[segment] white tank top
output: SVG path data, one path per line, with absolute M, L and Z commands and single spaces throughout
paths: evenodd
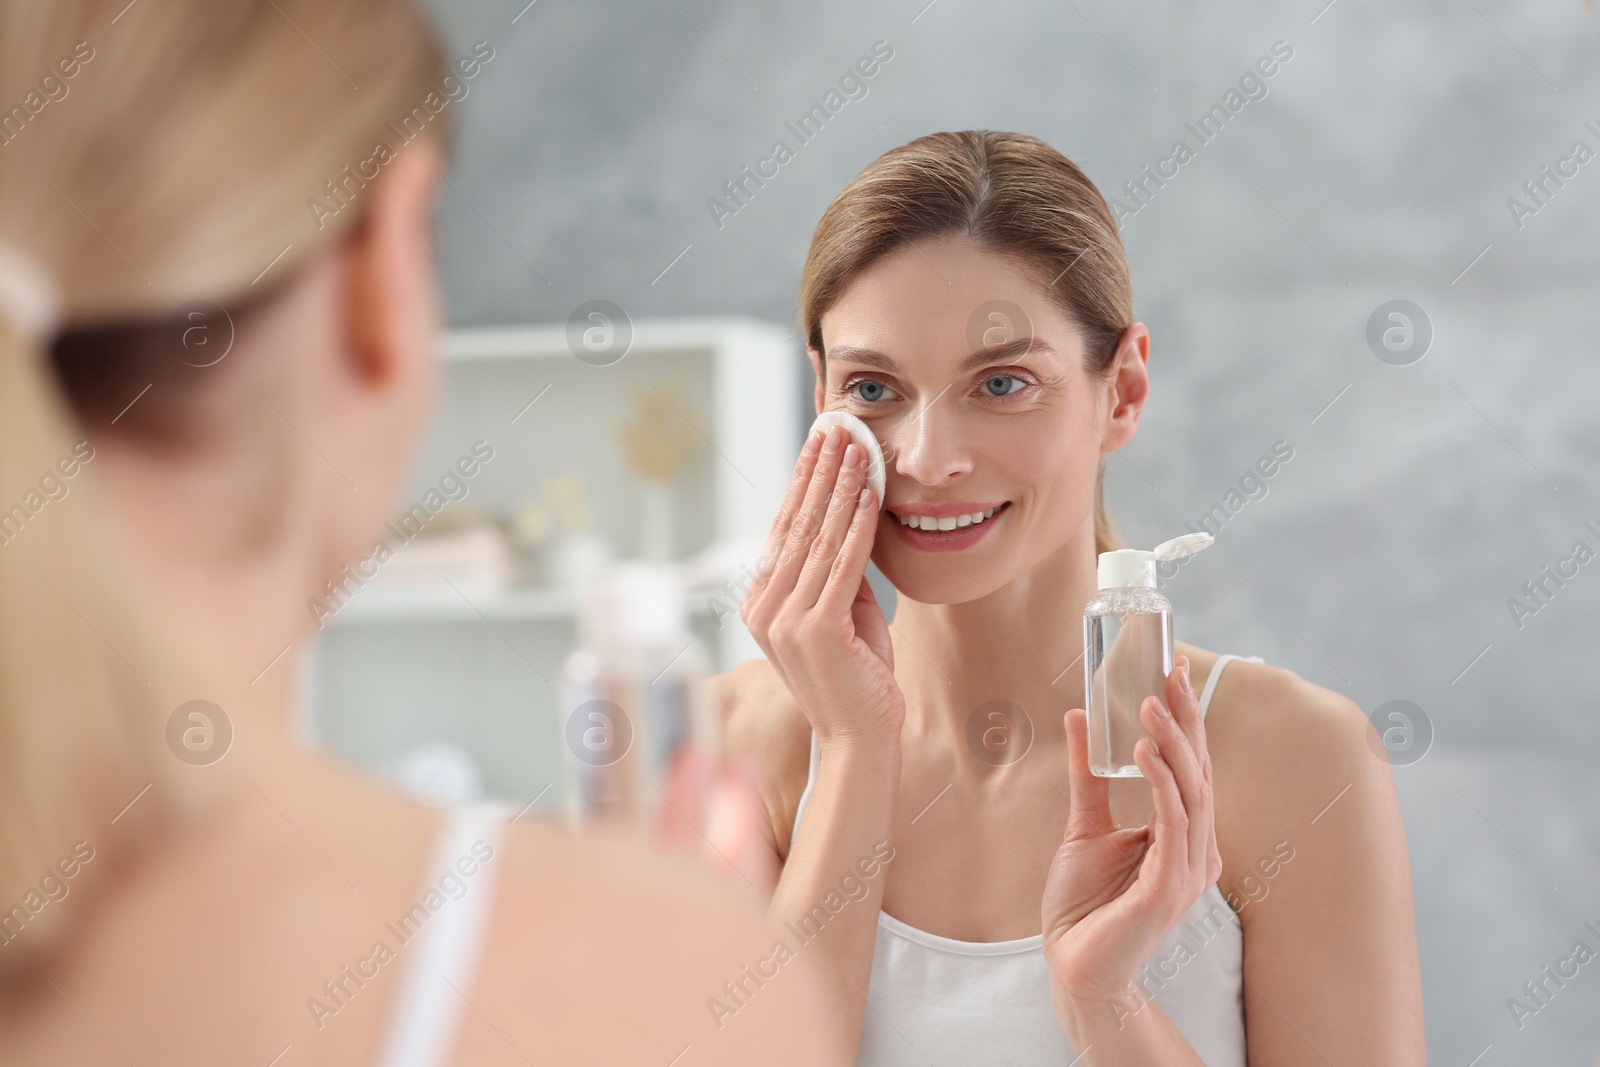
M 938 1067 L 984 1063 L 1020 1067 L 1069 1065 L 1077 1056 L 1053 1009 L 1041 935 L 1000 942 L 968 942 L 931 934 L 880 912 L 857 1067 Z M 1247 1067 L 1242 990 L 1243 927 L 1214 882 L 1161 942 L 1142 968 L 1138 984 L 1163 1010 L 1208 1067 Z M 1215 663 L 1198 699 L 1203 717 L 1223 668 L 1234 659 L 1264 660 L 1227 654 Z M 795 834 L 813 789 L 821 753 L 813 734 L 808 781 L 796 811 Z
M 376 1061 L 377 1067 L 445 1067 L 452 1061 L 461 1019 L 468 1006 L 493 904 L 496 876 L 506 860 L 497 852 L 510 815 L 507 807 L 492 800 L 449 809 L 424 873 L 423 895 L 441 896 L 437 887 L 447 874 L 455 874 L 454 883 L 466 885 L 458 899 L 444 898 L 437 911 L 397 950 L 406 960 L 400 988 L 396 991 Z M 463 857 L 482 861 L 484 845 L 491 851 L 490 860 L 458 866 Z M 462 878 L 465 869 L 477 868 L 472 876 Z

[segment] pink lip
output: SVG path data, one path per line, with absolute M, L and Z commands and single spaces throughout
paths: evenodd
M 897 515 L 941 518 L 946 517 L 956 517 L 983 512 L 993 507 L 998 507 L 1008 502 L 1003 500 L 986 502 L 918 503 L 906 503 L 889 506 L 885 505 L 885 509 Z
M 1009 506 L 1003 505 L 982 523 L 973 524 L 947 532 L 923 531 L 900 523 L 893 514 L 884 513 L 886 520 L 903 542 L 915 549 L 933 552 L 958 551 L 972 547 L 988 535 L 990 528 L 1009 510 Z M 983 510 L 992 505 L 980 505 L 956 514 L 968 514 Z M 907 514 L 925 514 L 908 510 Z

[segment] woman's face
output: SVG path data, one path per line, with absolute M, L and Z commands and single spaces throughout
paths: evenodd
M 920 242 L 882 258 L 861 273 L 821 319 L 826 375 L 819 374 L 817 409 L 850 411 L 868 424 L 885 450 L 886 491 L 871 558 L 899 592 L 922 603 L 953 603 L 976 599 L 1008 583 L 1060 551 L 1093 545 L 1094 486 L 1099 459 L 1131 440 L 1144 399 L 1147 334 L 1141 323 L 1124 332 L 1113 376 L 1100 380 L 1087 375 L 1080 333 L 1014 261 L 956 237 Z M 946 532 L 913 529 L 900 520 L 915 514 L 949 518 L 992 511 L 991 517 Z

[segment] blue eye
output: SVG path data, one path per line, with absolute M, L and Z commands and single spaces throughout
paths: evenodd
M 1027 384 L 1026 382 L 1016 376 L 1008 375 L 996 375 L 986 380 L 985 387 L 989 395 L 997 397 L 1009 395 Z M 1017 383 L 1017 389 L 1008 389 L 1002 392 L 995 392 L 991 387 L 994 382 L 1011 381 Z
M 869 403 L 881 401 L 886 393 L 890 392 L 883 383 L 870 379 L 861 378 L 849 381 L 843 387 L 843 392 L 848 395 L 860 387 L 860 391 L 855 393 L 858 398 Z

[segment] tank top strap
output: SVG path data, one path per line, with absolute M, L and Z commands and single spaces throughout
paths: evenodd
M 452 1059 L 462 1013 L 477 970 L 493 904 L 494 877 L 502 863 L 493 862 L 510 817 L 508 806 L 486 802 L 450 808 L 433 846 L 417 905 L 386 928 L 400 943 L 395 950 L 408 956 L 390 1012 L 376 1067 L 443 1067 Z
M 1217 659 L 1210 672 L 1199 696 L 1199 705 L 1202 718 L 1206 715 L 1214 691 L 1223 669 L 1230 662 L 1237 659 L 1244 659 L 1258 663 L 1264 663 L 1264 659 L 1259 656 L 1243 656 L 1235 654 L 1223 654 Z

